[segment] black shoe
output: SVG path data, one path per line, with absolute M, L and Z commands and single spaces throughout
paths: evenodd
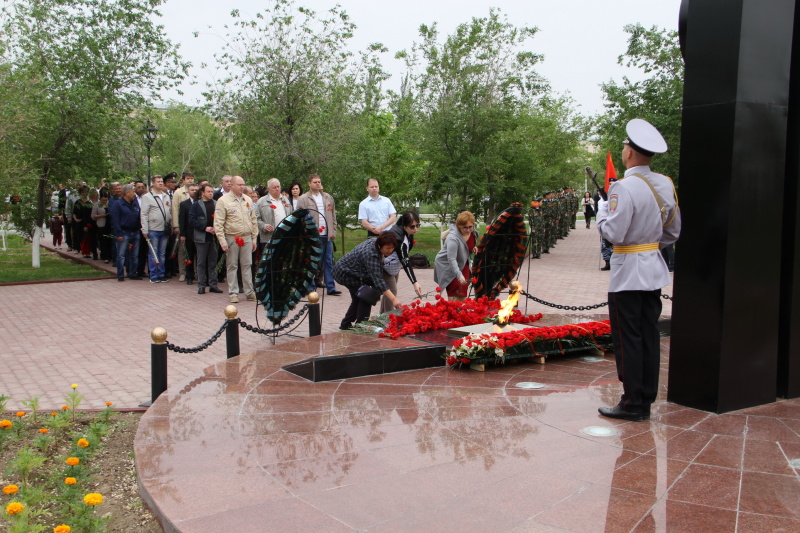
M 605 266 L 600 269 L 602 271 L 610 271 L 611 267 L 610 268 L 610 263 L 609 261 L 605 261 Z
M 171 280 L 170 279 L 169 277 L 163 277 L 158 279 L 158 281 L 161 283 L 167 283 Z
M 346 325 L 342 324 L 339 329 L 345 331 L 351 329 L 352 326 L 350 325 Z
M 605 417 L 633 421 L 640 421 L 649 420 L 649 413 L 628 411 L 618 405 L 612 408 L 602 407 L 598 409 L 599 413 Z
M 160 282 L 160 279 L 152 278 L 149 281 L 154 284 Z
M 124 277 L 120 277 L 119 279 L 118 277 L 118 282 L 124 282 L 125 280 L 125 278 Z
M 135 280 L 142 280 L 143 278 L 137 275 L 135 276 L 128 277 L 130 278 L 128 279 Z
M 205 288 L 203 287 L 199 287 L 198 290 L 198 294 L 205 294 Z
M 194 281 L 194 279 L 193 279 L 189 278 L 191 279 L 186 279 L 186 284 L 189 285 L 193 285 Z
M 327 293 L 328 295 L 337 296 L 342 294 L 342 291 L 336 290 L 332 290 L 334 291 L 330 291 Z
M 217 287 L 212 287 L 208 289 L 210 293 L 222 293 L 223 291 Z

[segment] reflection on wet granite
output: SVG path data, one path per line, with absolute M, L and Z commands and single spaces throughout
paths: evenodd
M 666 403 L 662 391 L 647 422 L 613 421 L 598 416 L 597 406 L 615 404 L 621 394 L 612 356 L 598 363 L 581 362 L 578 356 L 553 357 L 544 365 L 522 363 L 488 368 L 485 372 L 436 368 L 314 383 L 279 369 L 281 362 L 382 346 L 398 348 L 402 342 L 343 333 L 287 343 L 212 365 L 199 376 L 179 381 L 156 401 L 141 420 L 135 442 L 137 472 L 143 498 L 163 522 L 165 531 L 206 532 L 224 530 L 241 532 L 270 530 L 373 531 L 446 530 L 479 531 L 735 531 L 760 531 L 772 528 L 797 529 L 800 480 L 788 460 L 800 458 L 800 400 L 789 400 L 725 415 L 714 415 Z M 587 426 L 613 427 L 619 434 L 610 438 L 584 435 Z M 515 386 L 522 381 L 539 381 L 545 388 L 530 391 Z M 416 346 L 422 341 L 414 340 L 401 345 Z

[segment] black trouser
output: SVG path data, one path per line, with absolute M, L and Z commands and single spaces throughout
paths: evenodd
M 619 381 L 623 383 L 623 393 L 620 404 L 626 411 L 641 412 L 648 409 L 657 396 L 660 364 L 660 340 L 658 326 L 658 320 L 661 310 L 661 289 L 653 291 L 624 291 L 608 293 L 609 310 L 613 344 Z
M 148 264 L 149 245 L 142 234 L 139 247 L 137 269 L 136 275 L 140 277 L 146 277 L 145 269 Z
M 354 324 L 367 319 L 371 316 L 372 305 L 358 298 L 358 288 L 347 287 L 351 297 L 351 302 L 340 325 L 340 329 L 348 329 Z

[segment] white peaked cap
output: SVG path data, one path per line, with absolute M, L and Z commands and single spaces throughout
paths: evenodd
M 634 146 L 634 149 L 640 148 L 644 151 L 650 152 L 654 154 L 660 154 L 666 152 L 668 148 L 667 144 L 663 137 L 655 127 L 647 121 L 637 118 L 629 121 L 626 126 L 626 131 L 629 139 Z

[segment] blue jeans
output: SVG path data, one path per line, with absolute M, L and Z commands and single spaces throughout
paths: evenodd
M 328 294 L 336 289 L 333 274 L 333 242 L 326 237 L 321 238 L 322 248 L 322 256 L 323 268 L 327 290 Z
M 122 230 L 123 241 L 116 241 L 116 258 L 117 278 L 125 278 L 125 266 L 127 266 L 128 277 L 136 276 L 138 265 L 138 257 L 141 234 L 138 230 L 132 231 Z
M 152 250 L 148 248 L 148 262 L 150 279 L 160 279 L 165 277 L 165 261 L 166 251 L 169 235 L 163 231 L 156 231 L 152 230 L 148 233 L 148 237 L 152 246 Z M 158 264 L 157 265 L 153 256 L 153 250 L 157 253 Z

